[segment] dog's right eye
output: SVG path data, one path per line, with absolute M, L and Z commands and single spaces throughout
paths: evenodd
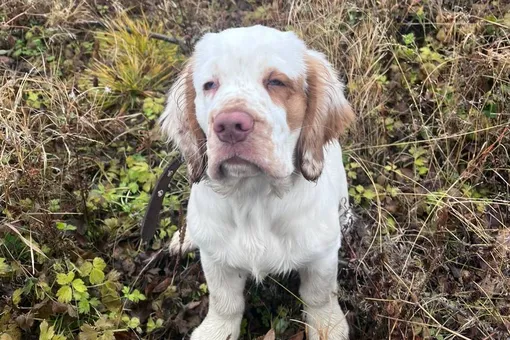
M 210 82 L 206 82 L 203 86 L 204 91 L 208 91 L 216 88 L 217 86 L 217 84 L 213 81 L 208 81 Z
M 283 87 L 286 85 L 283 82 L 277 79 L 270 79 L 267 83 L 268 86 L 279 86 Z

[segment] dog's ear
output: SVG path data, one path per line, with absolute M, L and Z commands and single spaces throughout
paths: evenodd
M 350 105 L 343 94 L 343 85 L 338 78 L 337 73 L 322 53 L 309 50 L 306 55 L 307 79 L 307 107 L 296 149 L 296 154 L 298 167 L 302 174 L 307 180 L 316 181 L 321 174 L 324 166 L 324 155 L 323 148 L 329 142 L 338 138 L 343 131 L 353 122 L 355 117 Z
M 162 131 L 175 146 L 179 149 L 187 163 L 188 175 L 191 182 L 194 183 L 200 181 L 204 173 L 207 164 L 206 147 L 206 137 L 197 120 L 195 109 L 195 101 L 196 93 L 193 84 L 193 61 L 191 58 L 185 66 L 178 78 L 169 91 L 165 109 L 159 120 L 160 127 Z

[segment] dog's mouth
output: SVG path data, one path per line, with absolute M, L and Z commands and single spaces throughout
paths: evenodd
M 238 178 L 253 177 L 259 175 L 263 170 L 256 164 L 250 161 L 245 159 L 238 156 L 234 156 L 223 161 L 220 165 L 220 171 L 224 177 L 234 177 Z

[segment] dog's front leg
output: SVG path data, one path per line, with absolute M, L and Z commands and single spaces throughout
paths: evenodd
M 213 261 L 205 254 L 201 251 L 201 260 L 207 283 L 209 292 L 209 308 L 207 316 L 196 330 L 191 334 L 191 340 L 235 340 L 239 337 L 242 318 L 244 310 L 244 297 L 243 293 L 246 279 L 246 274 L 236 269 L 218 264 Z
M 348 340 L 349 329 L 344 315 L 340 307 L 336 296 L 337 290 L 337 276 L 338 256 L 336 250 L 326 257 L 311 263 L 306 267 L 300 270 L 301 285 L 300 286 L 300 294 L 304 304 L 305 321 L 307 325 L 308 340 Z

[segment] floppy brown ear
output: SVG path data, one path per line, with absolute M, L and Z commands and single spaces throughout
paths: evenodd
M 307 76 L 307 107 L 296 149 L 297 163 L 302 174 L 307 180 L 316 181 L 322 173 L 324 162 L 324 153 L 323 149 L 326 144 L 339 137 L 344 130 L 354 121 L 355 116 L 343 92 L 343 85 L 338 78 L 337 73 L 323 54 L 313 51 L 309 51 L 306 56 Z
M 175 146 L 179 149 L 187 163 L 188 173 L 189 178 L 192 183 L 200 181 L 204 173 L 207 164 L 206 151 L 206 137 L 197 120 L 195 109 L 195 102 L 196 93 L 193 84 L 193 62 L 191 58 L 185 66 L 178 78 L 169 91 L 168 98 L 165 109 L 159 120 L 160 126 L 162 131 Z

